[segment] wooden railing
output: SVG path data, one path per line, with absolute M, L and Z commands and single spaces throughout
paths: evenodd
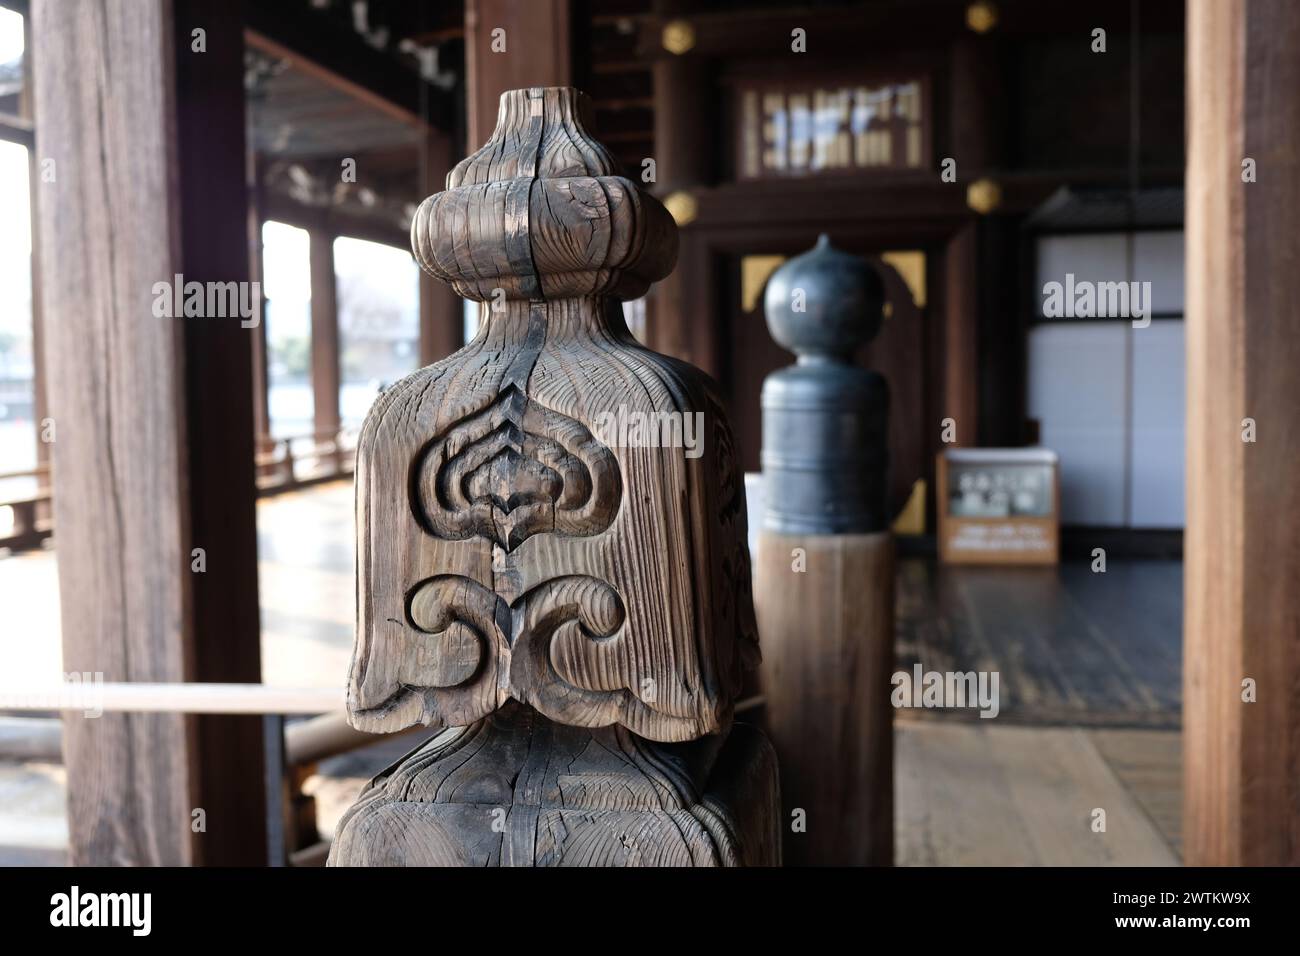
M 329 850 L 329 839 L 322 839 L 317 824 L 314 796 L 303 792 L 303 783 L 317 772 L 320 761 L 376 743 L 384 738 L 350 728 L 342 708 L 343 688 L 296 688 L 254 684 L 174 683 L 66 682 L 17 690 L 0 686 L 0 759 L 58 762 L 62 759 L 62 716 L 2 716 L 9 712 L 47 714 L 51 711 L 96 714 L 110 712 L 212 714 L 260 714 L 270 721 L 267 743 L 278 751 L 269 755 L 281 774 L 283 785 L 274 791 L 268 811 L 268 828 L 279 836 L 273 841 L 274 862 L 297 866 L 323 866 Z M 402 734 L 431 733 L 419 725 L 398 732 Z M 308 717 L 291 723 L 284 719 L 291 714 Z
M 353 470 L 355 455 L 355 434 L 347 429 L 334 434 L 293 436 L 270 440 L 266 450 L 256 456 L 256 470 L 259 495 L 269 495 L 351 475 Z M 304 451 L 302 445 L 309 442 L 311 446 Z
M 12 524 L 8 530 L 0 531 L 0 548 L 7 548 L 14 551 L 38 548 L 46 538 L 50 537 L 53 525 L 48 466 L 39 466 L 34 469 L 0 473 L 0 486 L 5 482 L 23 479 L 35 479 L 36 491 L 8 499 L 0 491 L 0 510 L 9 509 L 12 516 Z
M 268 496 L 352 475 L 355 456 L 355 433 L 348 429 L 332 435 L 302 435 L 266 440 L 264 451 L 255 457 L 256 478 L 259 496 Z M 35 479 L 36 491 L 7 499 L 0 485 L 0 510 L 11 509 L 12 527 L 0 531 L 0 549 L 18 551 L 39 548 L 53 533 L 53 513 L 49 466 L 42 466 L 35 469 L 0 473 L 0 483 L 12 480 Z

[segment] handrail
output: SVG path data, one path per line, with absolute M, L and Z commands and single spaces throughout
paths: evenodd
M 58 763 L 62 758 L 62 723 L 57 719 L 34 717 L 17 717 L 5 716 L 0 718 L 0 759 L 29 760 Z
M 341 429 L 332 435 L 328 433 L 278 437 L 268 440 L 270 450 L 258 453 L 254 460 L 258 483 L 259 494 L 265 495 L 289 490 L 351 474 L 352 470 L 348 466 L 348 460 L 355 452 L 355 441 L 344 440 L 352 433 L 350 429 Z M 303 477 L 297 472 L 296 463 L 303 458 L 311 458 L 326 467 Z M 312 442 L 311 447 L 305 452 L 295 452 L 294 445 L 301 442 Z
M 27 496 L 0 501 L 0 508 L 7 507 L 12 511 L 12 528 L 0 536 L 0 546 L 14 551 L 38 548 L 46 538 L 51 537 L 53 520 L 50 513 L 51 497 L 48 490 Z
M 340 710 L 344 703 L 344 694 L 341 688 L 306 687 L 285 687 L 247 683 L 158 683 L 85 680 L 19 687 L 0 686 L 0 710 L 37 711 L 62 710 L 93 713 L 110 712 L 220 714 L 321 714 Z
M 310 766 L 332 757 L 388 739 L 421 732 L 429 733 L 428 729 L 418 724 L 391 735 L 378 735 L 355 730 L 348 724 L 345 710 L 337 709 L 284 725 L 284 753 L 286 765 L 294 767 Z M 0 717 L 0 759 L 32 759 L 58 762 L 61 758 L 61 717 Z
M 32 469 L 0 473 L 0 481 L 31 477 L 35 477 L 48 476 L 51 472 L 51 467 L 48 464 L 44 465 L 39 465 Z

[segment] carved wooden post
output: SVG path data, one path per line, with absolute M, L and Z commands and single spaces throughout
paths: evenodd
M 755 588 L 764 649 L 762 676 L 768 726 L 781 763 L 787 863 L 889 865 L 892 861 L 892 723 L 890 675 L 893 662 L 893 537 L 888 529 L 885 489 L 888 396 L 884 378 L 851 364 L 854 351 L 877 333 L 882 319 L 883 284 L 865 260 L 836 251 L 822 235 L 815 249 L 786 263 L 769 280 L 765 301 L 768 325 L 775 341 L 798 354 L 797 364 L 770 374 L 762 390 L 763 432 L 764 527 L 760 530 Z
M 479 336 L 461 351 L 406 378 L 380 396 L 364 425 L 357 454 L 359 618 L 348 700 L 351 723 L 364 731 L 392 732 L 416 723 L 461 729 L 442 734 L 375 779 L 340 824 L 330 861 L 338 865 L 730 865 L 779 863 L 777 776 L 773 751 L 758 731 L 730 721 L 744 670 L 757 660 L 746 546 L 744 493 L 729 430 L 710 382 L 698 370 L 638 347 L 626 330 L 619 305 L 671 271 L 676 251 L 675 226 L 661 205 L 618 174 L 607 152 L 586 133 L 587 99 L 570 88 L 506 92 L 492 139 L 448 175 L 447 189 L 422 203 L 411 228 L 414 250 L 424 269 L 483 305 Z

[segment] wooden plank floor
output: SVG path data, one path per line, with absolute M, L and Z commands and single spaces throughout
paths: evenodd
M 259 581 L 262 628 L 263 682 L 283 686 L 345 687 L 352 649 L 355 607 L 353 486 L 350 481 L 328 483 L 258 501 Z
M 262 623 L 263 682 L 279 686 L 344 687 L 352 648 L 355 607 L 355 583 L 353 569 L 353 495 L 351 482 L 335 482 L 258 501 L 259 586 Z M 63 679 L 56 551 L 33 551 L 0 558 L 0 607 L 5 608 L 4 628 L 0 632 L 0 684 L 21 688 Z
M 1177 864 L 1177 806 L 1166 803 L 1169 779 L 1146 780 L 1153 771 L 1139 761 L 1121 773 L 1103 751 L 1124 762 L 1145 753 L 1158 755 L 1161 767 L 1179 750 L 1177 731 L 1089 731 L 1080 728 L 993 726 L 998 721 L 964 722 L 934 720 L 901 722 L 895 729 L 896 859 L 899 865 L 1043 865 L 1072 866 Z M 1093 832 L 1095 809 L 1105 810 L 1105 832 Z M 1096 738 L 1101 732 L 1110 736 L 1102 747 Z
M 1180 859 L 1182 855 L 1182 741 L 1180 731 L 1089 730 L 1087 736 L 1111 769 L 1135 798 Z
M 1001 706 L 998 722 L 1173 728 L 1180 726 L 1182 569 L 1180 561 L 1110 561 L 1106 573 L 1093 573 L 1088 562 L 1065 562 L 1059 568 L 942 566 L 930 559 L 912 557 L 899 561 L 897 667 L 908 671 L 917 663 L 933 671 L 999 671 Z
M 68 832 L 66 817 L 65 773 L 62 766 L 40 762 L 0 761 L 0 866 L 31 866 L 66 865 Z

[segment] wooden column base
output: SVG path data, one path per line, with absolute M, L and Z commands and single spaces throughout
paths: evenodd
M 641 738 L 621 727 L 587 729 L 555 724 L 524 705 L 513 702 L 468 728 L 434 738 L 376 777 L 341 821 L 328 864 L 348 866 L 708 866 L 779 865 L 780 857 L 778 779 L 773 748 L 755 728 L 737 723 L 729 733 L 684 744 L 661 744 Z
M 894 541 L 891 533 L 831 535 L 786 535 L 763 531 L 759 537 L 754 593 L 763 653 L 761 672 L 768 731 L 780 760 L 785 862 L 792 865 L 891 865 L 893 861 L 893 809 L 891 673 L 893 668 Z M 793 828 L 795 810 L 803 810 L 804 831 Z

